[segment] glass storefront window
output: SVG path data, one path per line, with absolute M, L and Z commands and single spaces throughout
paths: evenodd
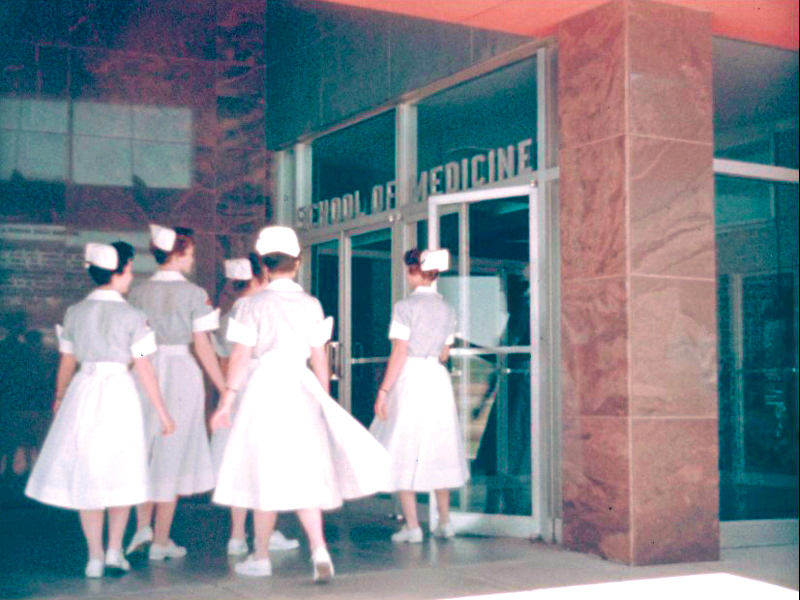
M 518 62 L 425 99 L 418 106 L 418 179 L 415 197 L 421 203 L 430 195 L 462 191 L 505 180 L 536 169 L 536 119 L 537 115 L 536 86 L 536 57 Z
M 714 111 L 715 157 L 798 169 L 798 53 L 729 39 L 714 38 Z
M 312 146 L 312 205 L 302 219 L 306 227 L 324 227 L 354 219 L 361 215 L 372 214 L 394 208 L 396 202 L 395 167 L 395 111 L 391 110 L 316 140 Z
M 732 520 L 798 517 L 798 185 L 723 176 L 717 176 L 717 216 L 720 443 L 720 519 Z

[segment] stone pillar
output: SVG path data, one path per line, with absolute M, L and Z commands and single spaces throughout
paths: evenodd
M 563 534 L 565 547 L 635 565 L 719 559 L 716 279 L 713 177 L 712 46 L 710 14 L 654 2 L 616 0 L 563 22 L 559 29 L 559 75 L 563 418 Z

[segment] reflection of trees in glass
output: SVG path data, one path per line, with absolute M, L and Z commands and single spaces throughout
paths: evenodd
M 796 374 L 792 373 L 797 347 L 793 329 L 793 295 L 791 275 L 776 275 L 746 277 L 743 288 L 744 332 L 744 346 L 745 436 L 746 462 L 748 469 L 760 472 L 798 474 L 797 447 L 797 392 L 795 384 Z
M 531 469 L 530 356 L 527 352 L 499 357 L 492 360 L 495 364 L 484 399 L 494 399 L 473 467 L 473 472 L 487 477 L 487 494 L 484 509 L 486 513 L 531 514 L 531 490 L 530 481 Z M 511 274 L 504 277 L 507 307 L 509 315 L 506 328 L 501 337 L 501 344 L 509 346 L 526 346 L 530 344 L 530 327 L 529 284 L 523 275 Z

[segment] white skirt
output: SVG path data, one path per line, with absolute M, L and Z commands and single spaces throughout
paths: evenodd
M 176 430 L 169 436 L 161 435 L 162 424 L 144 393 L 141 398 L 148 417 L 149 451 L 149 470 L 151 493 L 150 501 L 170 502 L 180 495 L 189 495 L 210 491 L 214 486 L 214 475 L 205 420 L 205 394 L 201 370 L 186 346 L 160 346 L 155 354 L 151 355 L 166 408 L 176 424 Z
M 144 420 L 135 382 L 126 365 L 119 363 L 83 363 L 71 382 L 44 442 L 43 446 L 28 480 L 25 494 L 43 503 L 71 509 L 102 509 L 107 507 L 132 505 L 148 500 L 148 488 Z
M 391 460 L 390 485 L 385 491 L 411 490 L 416 491 L 427 491 L 462 487 L 469 477 L 465 455 L 464 443 L 450 379 L 448 372 L 434 357 L 429 359 L 408 357 L 398 379 L 387 396 L 387 420 L 374 419 L 369 430 L 387 450 Z
M 361 424 L 340 407 L 322 388 L 312 372 L 303 364 L 291 363 L 276 356 L 266 355 L 250 377 L 236 415 L 222 461 L 213 500 L 220 504 L 270 511 L 288 511 L 307 508 L 335 509 L 345 500 L 365 496 L 384 489 L 388 475 L 388 457 L 385 451 Z

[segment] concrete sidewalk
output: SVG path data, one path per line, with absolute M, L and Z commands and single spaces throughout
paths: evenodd
M 272 554 L 273 577 L 252 579 L 236 575 L 224 550 L 228 532 L 228 513 L 201 498 L 180 502 L 173 537 L 190 550 L 187 558 L 150 564 L 143 554 L 134 558 L 132 572 L 122 578 L 84 579 L 85 549 L 76 513 L 30 504 L 4 509 L 0 514 L 0 598 L 116 598 L 153 600 L 231 598 L 433 600 L 537 590 L 562 589 L 571 586 L 706 574 L 725 573 L 798 590 L 798 549 L 797 545 L 724 550 L 721 561 L 647 567 L 629 567 L 529 540 L 460 536 L 448 541 L 426 539 L 422 545 L 394 544 L 388 538 L 397 525 L 388 513 L 392 505 L 384 499 L 375 498 L 350 504 L 326 517 L 326 533 L 337 574 L 331 585 L 312 585 L 308 550 L 304 539 L 300 549 Z M 282 515 L 278 527 L 289 536 L 300 536 L 299 525 L 293 515 Z M 621 591 L 640 588 L 609 586 L 609 597 L 622 598 Z M 577 591 L 578 597 L 590 591 L 595 598 L 598 587 Z M 529 597 L 535 600 L 540 594 L 513 595 L 513 600 Z M 652 589 L 668 589 L 655 581 Z M 759 600 L 770 598 L 762 593 Z

